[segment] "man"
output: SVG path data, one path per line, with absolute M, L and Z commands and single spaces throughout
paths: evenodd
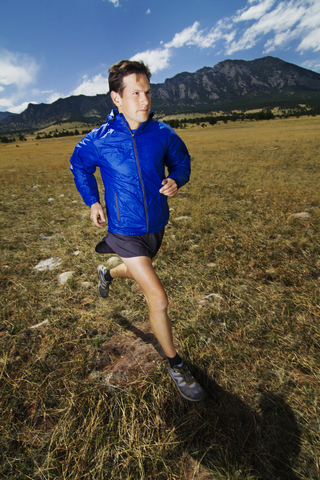
M 113 65 L 109 70 L 109 89 L 112 100 L 116 107 L 107 117 L 107 123 L 89 133 L 82 141 L 78 143 L 71 158 L 71 167 L 77 188 L 86 204 L 91 207 L 91 219 L 96 227 L 101 228 L 106 219 L 99 198 L 99 193 L 94 173 L 99 166 L 105 189 L 105 198 L 108 221 L 108 234 L 96 247 L 97 253 L 116 253 L 124 262 L 115 268 L 108 270 L 102 265 L 98 267 L 98 292 L 104 298 L 108 297 L 110 283 L 116 278 L 129 278 L 136 281 L 144 293 L 149 309 L 149 317 L 152 330 L 163 349 L 169 361 L 169 373 L 182 396 L 191 401 L 200 401 L 206 396 L 202 388 L 192 376 L 183 360 L 176 351 L 173 341 L 171 323 L 167 313 L 168 302 L 166 293 L 152 265 L 152 261 L 161 245 L 165 227 L 169 217 L 167 198 L 175 196 L 179 188 L 189 181 L 190 169 L 190 157 L 184 144 L 172 128 L 167 125 L 152 118 L 151 105 L 150 71 L 143 63 L 125 60 Z M 169 174 L 165 178 L 165 166 Z

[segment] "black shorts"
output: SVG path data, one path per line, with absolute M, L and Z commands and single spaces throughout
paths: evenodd
M 152 258 L 156 255 L 162 243 L 165 227 L 161 231 L 153 234 L 148 233 L 141 236 L 135 236 L 109 233 L 96 245 L 95 252 L 103 254 L 116 254 L 121 257 L 126 258 L 141 256 L 146 256 Z

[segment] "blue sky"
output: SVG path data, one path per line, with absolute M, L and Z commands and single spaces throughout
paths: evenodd
M 110 65 L 122 59 L 132 58 L 144 60 L 152 70 L 152 83 L 159 83 L 183 71 L 193 72 L 205 66 L 213 66 L 226 59 L 237 59 L 250 60 L 270 55 L 320 73 L 320 0 L 121 0 L 11 0 L 2 3 L 0 25 L 0 111 L 19 113 L 25 109 L 29 103 L 50 103 L 61 97 L 81 94 L 92 95 L 108 92 L 107 78 Z

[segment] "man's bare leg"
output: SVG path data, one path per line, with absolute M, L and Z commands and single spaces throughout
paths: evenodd
M 167 311 L 168 301 L 167 296 L 159 279 L 152 265 L 152 261 L 149 257 L 143 256 L 138 257 L 122 258 L 123 263 L 109 272 L 113 278 L 126 276 L 134 280 L 138 283 L 144 294 L 149 308 L 149 316 L 151 329 L 168 357 L 174 357 L 177 353 L 173 343 L 172 330 L 171 322 L 168 316 Z
M 126 264 L 125 263 L 121 263 L 114 268 L 110 269 L 110 274 L 113 279 L 116 278 L 128 278 L 134 280 L 134 279 Z

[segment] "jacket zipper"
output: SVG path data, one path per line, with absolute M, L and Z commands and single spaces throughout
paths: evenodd
M 115 201 L 116 205 L 117 217 L 118 221 L 120 221 L 119 209 L 118 202 L 117 194 L 115 191 Z
M 142 189 L 144 206 L 146 221 L 147 229 L 147 233 L 149 233 L 149 226 L 148 213 L 147 208 L 145 191 L 142 179 L 142 174 L 141 172 L 139 159 L 137 150 L 136 145 L 135 138 L 135 134 L 131 132 L 133 143 L 136 160 L 137 165 L 138 169 L 141 187 Z
M 143 195 L 143 199 L 144 207 L 146 222 L 147 229 L 147 233 L 149 233 L 149 226 L 148 213 L 146 199 L 145 191 L 142 179 L 142 174 L 141 172 L 139 159 L 135 140 L 135 135 L 131 130 L 122 116 L 121 115 L 122 120 L 126 127 L 129 131 L 132 137 L 134 150 L 139 176 L 140 183 Z

